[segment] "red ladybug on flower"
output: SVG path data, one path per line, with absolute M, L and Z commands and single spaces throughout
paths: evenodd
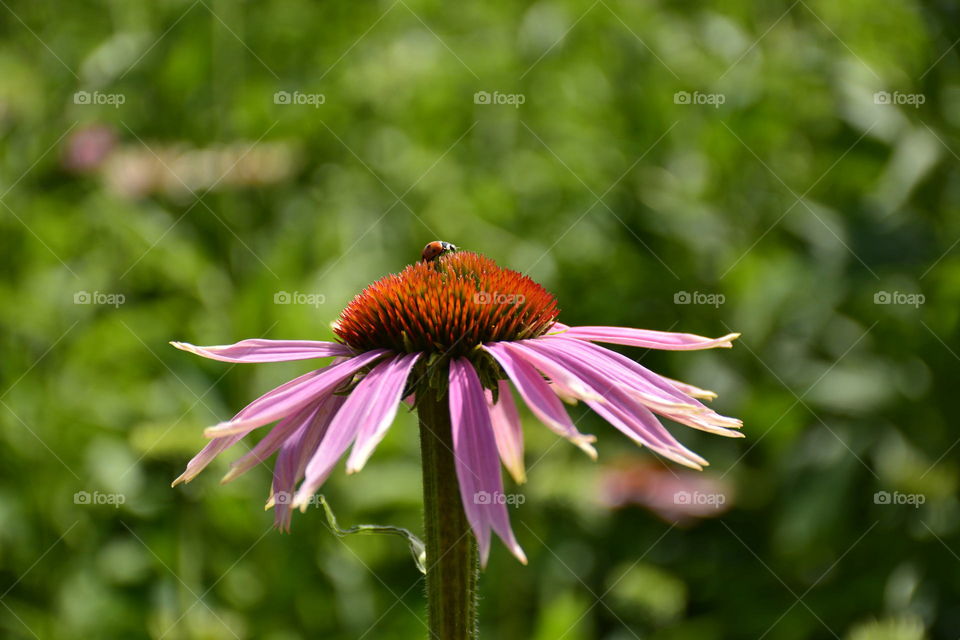
M 457 251 L 458 247 L 448 242 L 438 240 L 428 243 L 424 248 L 422 252 L 422 262 L 429 262 L 445 254 Z

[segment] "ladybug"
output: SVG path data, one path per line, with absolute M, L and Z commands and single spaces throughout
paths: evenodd
M 422 261 L 429 262 L 447 253 L 453 252 L 458 250 L 458 247 L 448 242 L 442 241 L 434 241 L 427 244 L 422 251 Z

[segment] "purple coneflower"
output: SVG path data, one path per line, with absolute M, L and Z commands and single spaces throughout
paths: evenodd
M 570 327 L 559 323 L 556 299 L 535 281 L 472 252 L 456 252 L 413 264 L 370 285 L 346 307 L 334 328 L 339 342 L 252 339 L 225 346 L 198 347 L 176 341 L 175 347 L 212 359 L 241 363 L 277 362 L 333 357 L 334 363 L 301 376 L 259 397 L 230 420 L 206 429 L 210 443 L 193 459 L 175 483 L 190 481 L 218 455 L 252 432 L 271 423 L 277 423 L 249 452 L 233 463 L 224 481 L 232 480 L 278 451 L 269 503 L 275 508 L 278 527 L 289 528 L 291 508 L 305 509 L 348 448 L 347 473 L 360 471 L 387 432 L 403 399 L 413 403 L 437 440 L 431 449 L 424 445 L 425 486 L 436 456 L 444 456 L 442 445 L 450 449 L 461 506 L 479 546 L 481 565 L 488 559 L 492 529 L 522 563 L 527 560 L 510 527 L 503 491 L 499 460 L 518 483 L 525 480 L 521 424 L 513 394 L 515 389 L 531 412 L 549 428 L 595 458 L 594 437 L 578 431 L 561 402 L 581 400 L 630 439 L 675 462 L 697 469 L 708 463 L 673 437 L 656 416 L 718 435 L 739 437 L 740 420 L 721 416 L 698 401 L 715 397 L 712 392 L 658 375 L 625 356 L 594 344 L 598 342 L 666 350 L 695 350 L 729 346 L 739 333 L 712 339 L 690 334 L 604 326 Z

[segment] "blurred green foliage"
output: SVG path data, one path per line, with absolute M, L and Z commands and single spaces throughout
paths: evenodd
M 250 337 L 329 339 L 338 310 L 365 284 L 414 260 L 425 242 L 440 238 L 480 252 L 538 279 L 559 297 L 565 323 L 622 325 L 718 335 L 735 330 L 745 334 L 732 351 L 683 353 L 625 351 L 656 370 L 720 392 L 716 407 L 744 419 L 747 440 L 726 441 L 676 428 L 679 438 L 713 462 L 706 475 L 732 483 L 736 501 L 722 517 L 674 527 L 636 506 L 610 510 L 600 498 L 604 475 L 648 457 L 583 408 L 572 412 L 583 430 L 599 435 L 600 462 L 593 464 L 527 416 L 529 480 L 524 504 L 510 513 L 531 565 L 523 568 L 497 545 L 482 581 L 481 623 L 485 637 L 550 639 L 891 638 L 955 637 L 960 634 L 956 419 L 949 406 L 958 367 L 960 296 L 960 64 L 958 8 L 949 2 L 555 2 L 449 5 L 411 0 L 365 4 L 284 1 L 51 2 L 5 2 L 0 10 L 0 340 L 0 636 L 12 638 L 411 638 L 423 636 L 423 588 L 404 541 L 391 537 L 335 538 L 318 510 L 295 516 L 290 536 L 272 531 L 272 514 L 261 511 L 271 472 L 262 466 L 226 487 L 217 484 L 232 452 L 188 486 L 168 487 L 203 442 L 202 428 L 229 416 L 259 393 L 309 368 L 309 363 L 229 366 L 174 351 L 167 340 L 219 345 Z M 354 477 L 337 471 L 324 489 L 344 527 L 369 521 L 420 530 L 416 421 L 404 411 L 366 469 Z M 484 104 L 480 92 L 522 96 L 524 104 Z M 275 304 L 279 292 L 309 295 L 314 304 Z M 116 494 L 124 504 L 93 504 Z

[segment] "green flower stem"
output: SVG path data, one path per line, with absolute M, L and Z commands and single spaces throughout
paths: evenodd
M 446 398 L 440 399 L 431 391 L 418 398 L 418 412 L 420 427 L 425 519 L 426 577 L 430 638 L 436 640 L 474 640 L 478 637 L 476 619 L 477 606 L 478 556 L 475 538 L 469 526 L 461 501 L 455 466 L 450 416 Z

